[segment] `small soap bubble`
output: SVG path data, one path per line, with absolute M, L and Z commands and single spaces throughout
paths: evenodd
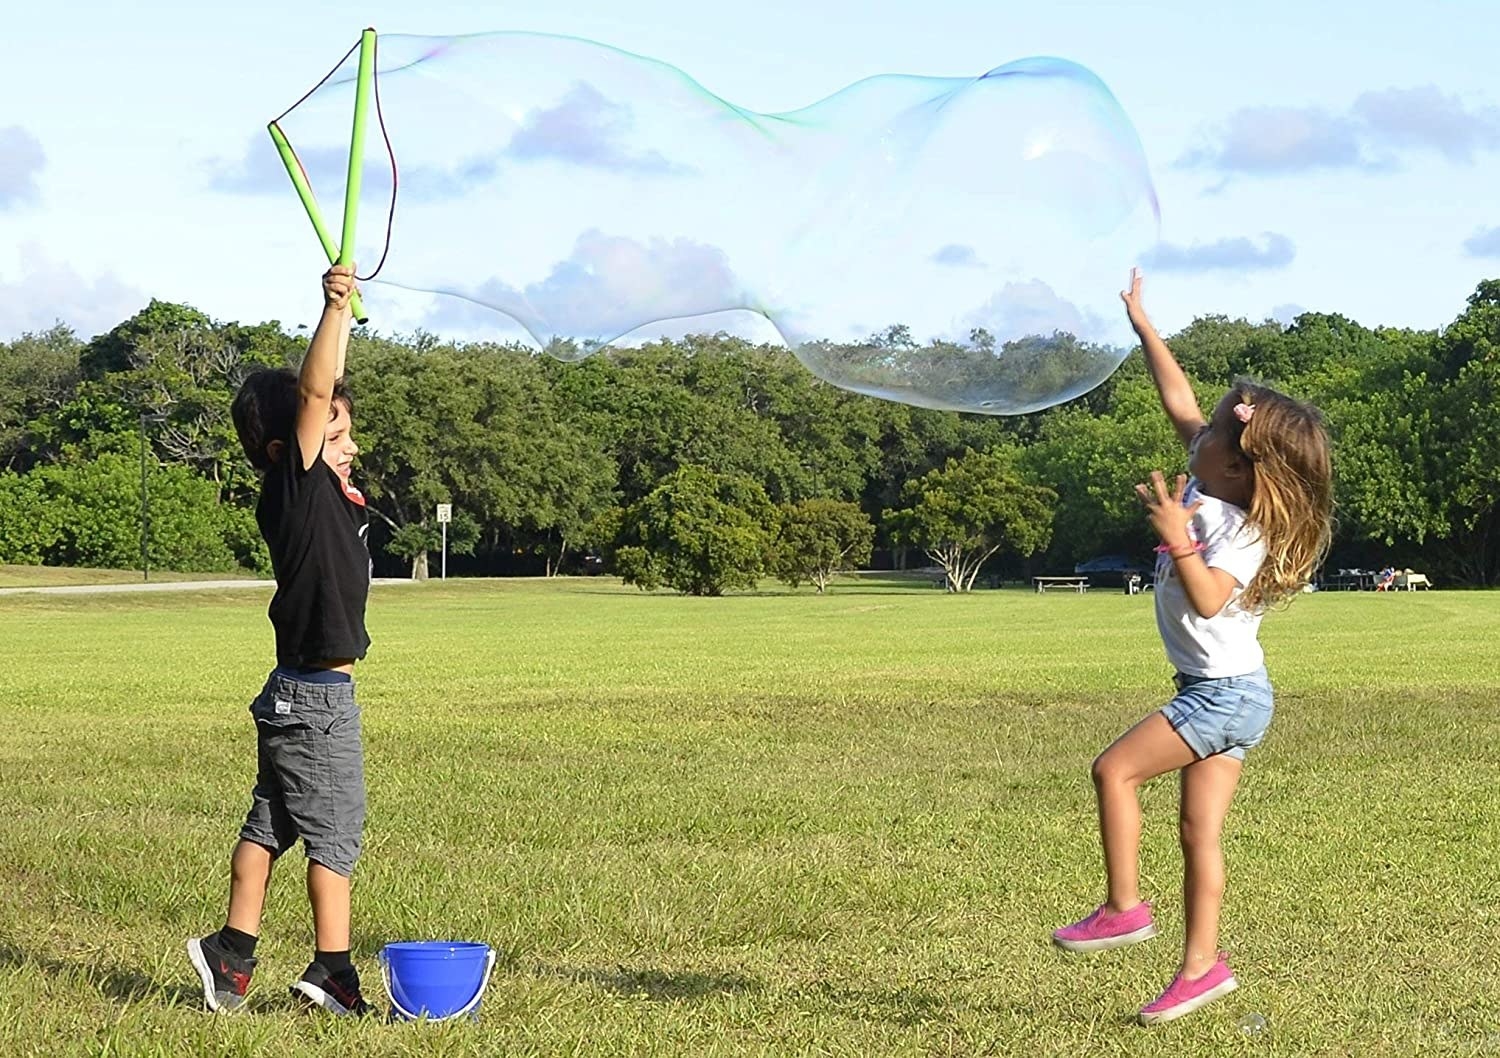
M 1260 1013 L 1252 1012 L 1242 1015 L 1238 1021 L 1238 1028 L 1245 1036 L 1258 1036 L 1264 1033 L 1268 1027 L 1267 1019 Z

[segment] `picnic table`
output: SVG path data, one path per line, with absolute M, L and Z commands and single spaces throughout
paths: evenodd
M 1042 593 L 1051 588 L 1068 588 L 1081 594 L 1086 592 L 1089 587 L 1089 579 L 1084 576 L 1036 576 L 1032 578 L 1036 592 Z

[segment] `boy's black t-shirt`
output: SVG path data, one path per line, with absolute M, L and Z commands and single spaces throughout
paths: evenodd
M 370 642 L 363 623 L 371 576 L 371 563 L 366 540 L 368 518 L 362 493 L 344 483 L 319 455 L 305 471 L 294 432 L 281 457 L 266 474 L 256 511 L 257 523 L 269 549 L 278 586 L 268 610 L 275 632 L 278 664 L 296 666 L 329 659 L 364 658 Z

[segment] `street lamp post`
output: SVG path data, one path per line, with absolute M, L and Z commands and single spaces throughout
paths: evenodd
M 148 482 L 148 445 L 146 428 L 148 423 L 163 423 L 168 417 L 164 414 L 142 412 L 139 417 L 141 447 L 141 553 L 143 581 L 149 581 L 149 505 Z

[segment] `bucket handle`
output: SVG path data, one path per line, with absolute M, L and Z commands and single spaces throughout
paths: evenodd
M 439 1018 L 427 1017 L 434 1022 L 456 1019 L 466 1015 L 478 1005 L 486 989 L 496 958 L 496 952 L 492 948 L 487 951 L 487 962 L 482 981 L 472 998 L 462 1009 Z M 407 1021 L 420 1021 L 420 1015 L 407 1011 L 396 999 L 390 976 L 389 961 L 383 949 L 378 956 L 383 984 L 392 1008 Z

